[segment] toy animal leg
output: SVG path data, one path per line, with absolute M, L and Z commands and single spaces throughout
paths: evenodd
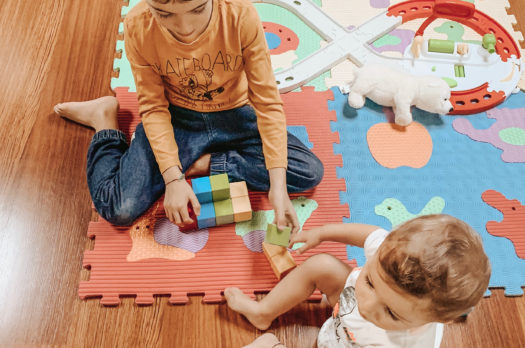
M 412 116 L 410 112 L 406 113 L 400 113 L 399 110 L 397 110 L 398 112 L 396 113 L 394 108 L 395 116 L 395 122 L 397 125 L 404 126 L 408 126 L 412 121 Z
M 365 103 L 365 97 L 361 94 L 357 93 L 351 90 L 348 96 L 348 104 L 352 107 L 357 109 L 363 107 Z
M 394 100 L 395 100 L 395 105 L 393 109 L 395 117 L 395 124 L 402 126 L 408 126 L 412 122 L 411 105 L 408 101 L 405 96 L 401 95 L 397 95 Z

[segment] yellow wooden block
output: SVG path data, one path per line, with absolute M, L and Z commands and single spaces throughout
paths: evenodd
M 284 247 L 263 242 L 262 245 L 264 253 L 267 258 L 274 273 L 278 279 L 281 279 L 287 274 L 294 268 L 297 266 L 290 252 Z
M 239 197 L 232 197 L 232 201 L 234 220 L 236 222 L 251 220 L 252 216 L 252 211 L 249 196 L 241 196 Z

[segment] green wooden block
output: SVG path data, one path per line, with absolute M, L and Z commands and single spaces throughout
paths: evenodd
M 211 184 L 213 201 L 221 201 L 230 198 L 230 186 L 227 174 L 223 173 L 224 174 L 214 175 L 210 176 L 210 182 Z
M 282 230 L 278 228 L 275 224 L 268 224 L 267 229 L 265 236 L 265 242 L 276 245 L 287 247 L 289 244 L 291 231 L 290 227 L 286 227 Z
M 232 204 L 232 200 L 228 198 L 224 200 L 214 202 L 215 213 L 216 223 L 218 225 L 228 224 L 234 222 L 233 208 Z

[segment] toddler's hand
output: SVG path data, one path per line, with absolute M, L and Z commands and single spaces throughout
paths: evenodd
M 164 206 L 166 215 L 171 222 L 179 226 L 182 226 L 193 222 L 189 215 L 188 208 L 188 202 L 190 202 L 196 215 L 200 215 L 200 205 L 190 185 L 184 180 L 176 181 L 169 183 L 166 187 L 164 202 Z
M 300 233 L 293 235 L 290 241 L 289 248 L 290 248 L 296 243 L 302 242 L 304 245 L 294 251 L 300 255 L 310 249 L 315 247 L 321 243 L 321 227 L 310 230 L 306 231 L 304 230 Z

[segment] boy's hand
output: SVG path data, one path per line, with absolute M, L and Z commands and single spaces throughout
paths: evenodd
M 305 231 L 304 230 L 300 233 L 296 234 L 292 236 L 290 241 L 289 248 L 290 248 L 296 243 L 302 242 L 305 244 L 299 248 L 294 252 L 301 254 L 308 250 L 317 246 L 322 242 L 321 235 L 322 227 L 318 227 L 311 230 Z
M 190 218 L 187 205 L 190 202 L 196 215 L 200 215 L 200 204 L 190 185 L 184 180 L 178 180 L 170 183 L 166 186 L 164 202 L 164 206 L 166 215 L 171 222 L 179 226 L 182 226 L 187 224 L 191 224 L 194 221 Z
M 275 217 L 273 223 L 277 225 L 279 229 L 281 229 L 286 226 L 291 227 L 291 236 L 295 235 L 298 231 L 300 227 L 298 220 L 297 215 L 288 195 L 287 191 L 280 189 L 273 189 L 271 188 L 269 192 L 269 199 L 274 209 L 275 213 Z

